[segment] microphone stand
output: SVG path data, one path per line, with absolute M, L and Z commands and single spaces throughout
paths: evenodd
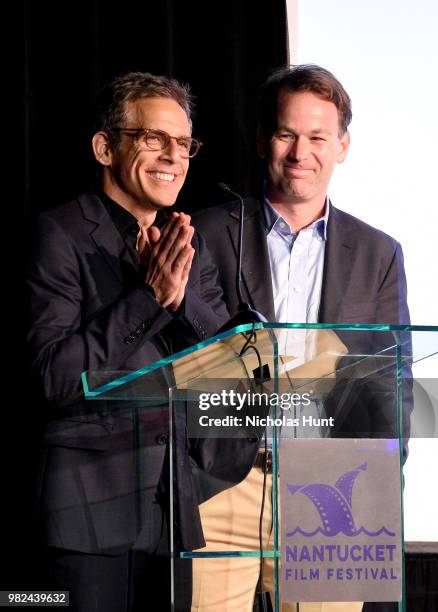
M 265 316 L 254 309 L 246 302 L 243 299 L 241 290 L 242 280 L 242 259 L 243 237 L 244 209 L 244 201 L 241 196 L 224 183 L 218 183 L 219 188 L 226 192 L 231 194 L 238 199 L 240 204 L 237 259 L 236 278 L 236 291 L 238 299 L 238 306 L 237 311 L 231 319 L 220 328 L 217 333 L 221 333 L 228 330 L 243 324 L 262 322 L 268 322 Z M 269 596 L 269 594 L 263 591 L 263 519 L 266 491 L 267 467 L 266 461 L 267 453 L 267 447 L 266 428 L 265 431 L 265 459 L 263 481 L 262 503 L 259 524 L 260 575 L 257 588 L 261 590 L 255 596 L 258 606 L 259 612 L 272 612 L 272 608 Z M 259 362 L 258 372 L 263 384 L 263 370 L 259 354 L 256 348 L 252 347 L 256 352 Z M 241 353 L 245 353 L 246 344 Z
M 240 206 L 239 217 L 238 248 L 237 256 L 236 279 L 236 291 L 238 299 L 238 305 L 237 312 L 231 318 L 231 319 L 220 328 L 217 333 L 221 333 L 240 325 L 259 322 L 268 322 L 265 316 L 254 309 L 246 302 L 243 299 L 241 290 L 242 278 L 242 259 L 243 237 L 244 209 L 244 201 L 241 195 L 232 190 L 227 184 L 219 182 L 218 187 L 224 191 L 236 197 L 239 201 Z

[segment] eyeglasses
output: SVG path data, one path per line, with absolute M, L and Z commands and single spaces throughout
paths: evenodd
M 192 158 L 197 155 L 203 143 L 191 137 L 177 137 L 169 135 L 167 132 L 161 130 L 142 128 L 130 128 L 112 127 L 110 131 L 124 133 L 135 138 L 144 144 L 150 150 L 156 151 L 165 149 L 169 146 L 171 139 L 175 140 L 177 145 L 178 151 L 182 158 Z

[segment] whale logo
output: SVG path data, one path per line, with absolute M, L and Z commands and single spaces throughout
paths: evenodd
M 322 525 L 312 532 L 305 532 L 298 527 L 285 535 L 289 538 L 298 533 L 310 538 L 318 533 L 331 537 L 341 533 L 352 537 L 364 533 L 370 536 L 377 536 L 383 533 L 392 536 L 396 534 L 383 527 L 375 532 L 371 532 L 362 527 L 357 529 L 352 511 L 352 497 L 354 484 L 359 475 L 368 469 L 366 462 L 340 476 L 334 485 L 319 483 L 305 485 L 287 484 L 288 491 L 293 495 L 300 493 L 306 496 L 313 504 L 319 514 Z

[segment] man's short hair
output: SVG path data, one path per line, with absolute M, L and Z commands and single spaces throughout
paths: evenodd
M 174 78 L 153 75 L 149 73 L 137 72 L 130 72 L 115 78 L 103 86 L 97 94 L 95 132 L 102 131 L 107 132 L 114 147 L 119 144 L 120 136 L 117 132 L 112 132 L 111 127 L 124 127 L 126 119 L 127 104 L 142 98 L 155 97 L 161 97 L 170 98 L 176 101 L 186 113 L 191 128 L 192 125 L 192 115 L 194 108 L 194 102 L 188 85 L 182 84 Z
M 279 95 L 281 91 L 295 92 L 310 92 L 323 99 L 334 103 L 338 111 L 340 136 L 345 133 L 352 118 L 351 101 L 347 93 L 341 84 L 331 72 L 317 65 L 311 64 L 304 64 L 282 68 L 275 71 L 270 75 L 261 90 L 260 120 L 260 126 L 265 135 L 270 138 L 277 128 L 278 102 Z

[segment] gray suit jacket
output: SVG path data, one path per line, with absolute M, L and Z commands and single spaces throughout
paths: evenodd
M 406 281 L 401 246 L 393 238 L 345 212 L 340 211 L 330 204 L 330 211 L 327 232 L 322 291 L 318 321 L 324 323 L 376 323 L 409 324 L 409 317 L 406 296 Z M 248 302 L 270 321 L 275 321 L 275 316 L 270 269 L 263 212 L 260 201 L 253 198 L 246 198 L 245 205 L 243 260 L 243 293 Z M 226 303 L 231 314 L 236 311 L 238 303 L 235 287 L 235 281 L 239 207 L 238 200 L 224 205 L 213 207 L 196 214 L 193 219 L 194 225 L 205 238 L 209 249 L 219 270 L 219 281 L 223 289 Z
M 409 324 L 406 282 L 401 246 L 391 237 L 356 218 L 330 205 L 321 299 L 318 321 L 322 323 L 370 323 Z M 325 406 L 328 416 L 332 410 L 338 412 L 335 435 L 343 437 L 374 436 L 387 436 L 397 431 L 397 424 L 393 419 L 395 411 L 387 406 L 394 407 L 394 370 L 370 382 L 360 381 L 351 388 L 346 381 L 340 381 L 326 401 Z M 247 197 L 245 204 L 243 259 L 243 299 L 273 322 L 275 317 L 270 268 L 263 211 L 259 200 Z M 219 270 L 219 279 L 230 314 L 235 314 L 238 304 L 235 282 L 236 274 L 239 201 L 229 203 L 204 210 L 192 217 L 194 225 L 206 239 L 208 247 Z M 392 333 L 338 333 L 351 352 L 368 352 L 377 351 L 393 344 Z M 232 452 L 235 481 L 242 479 L 249 470 L 257 451 L 258 444 L 237 442 Z M 404 453 L 406 459 L 411 403 L 411 390 L 408 378 L 404 391 Z M 375 604 L 365 603 L 364 610 L 395 611 L 398 604 L 387 603 Z M 223 471 L 230 480 L 231 471 L 227 460 L 227 449 L 215 455 L 223 458 Z M 405 340 L 409 352 L 410 337 L 405 333 Z M 404 372 L 409 378 L 410 372 L 408 363 Z M 339 415 L 339 405 L 344 401 L 343 411 Z
M 406 282 L 401 246 L 393 238 L 350 215 L 330 205 L 323 273 L 322 290 L 318 321 L 324 323 L 409 324 Z M 243 298 L 270 321 L 275 321 L 275 314 L 264 216 L 260 200 L 248 197 L 245 202 L 244 237 L 242 260 Z M 219 270 L 219 280 L 231 316 L 236 312 L 238 304 L 235 281 L 236 277 L 239 201 L 229 203 L 204 210 L 194 216 L 193 223 L 206 240 L 208 247 Z M 336 420 L 340 435 L 390 435 L 396 432 L 395 409 L 388 409 L 389 401 L 395 402 L 395 371 L 393 369 L 379 379 L 377 393 L 375 381 L 367 385 L 356 385 L 354 396 L 351 392 L 342 417 Z M 337 332 L 352 354 L 373 354 L 395 344 L 391 332 Z M 335 395 L 326 404 L 327 412 L 339 409 L 339 397 Z M 406 437 L 408 431 L 409 393 L 407 389 L 404 424 Z M 410 336 L 406 334 L 404 340 L 409 351 Z M 342 383 L 336 388 L 342 394 Z M 404 371 L 409 377 L 409 364 Z M 365 409 L 359 410 L 359 403 Z

